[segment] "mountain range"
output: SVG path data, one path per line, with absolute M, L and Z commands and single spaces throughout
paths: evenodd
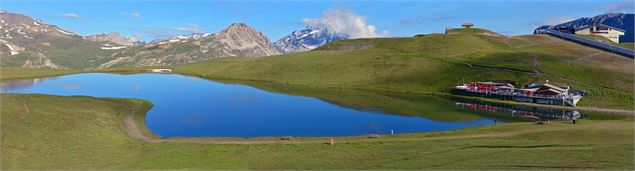
M 535 30 L 544 29 L 569 28 L 574 29 L 580 28 L 585 26 L 598 24 L 602 24 L 625 30 L 625 35 L 620 37 L 620 42 L 635 42 L 635 14 L 613 13 L 607 13 L 603 14 L 588 18 L 589 17 L 585 17 L 555 25 L 547 25 L 539 27 Z
M 113 59 L 102 64 L 97 68 L 103 68 L 115 66 L 123 66 L 127 65 L 142 66 L 164 66 L 191 63 L 214 58 L 239 56 L 256 57 L 275 55 L 279 54 L 273 47 L 271 43 L 263 33 L 259 32 L 243 23 L 234 23 L 227 28 L 214 34 L 197 34 L 176 36 L 169 39 L 154 41 L 152 43 L 141 46 L 134 46 L 112 54 Z
M 339 34 L 331 33 L 324 29 L 307 29 L 296 31 L 274 43 L 269 40 L 264 34 L 243 23 L 235 23 L 216 33 L 193 33 L 189 35 L 181 35 L 161 40 L 154 40 L 149 43 L 140 42 L 136 37 L 126 37 L 116 32 L 104 33 L 87 36 L 82 36 L 70 31 L 21 14 L 0 11 L 0 66 L 6 66 L 30 68 L 59 68 L 82 69 L 97 69 L 110 67 L 131 65 L 138 66 L 162 66 L 192 63 L 213 58 L 242 56 L 251 57 L 259 57 L 311 50 L 332 41 L 346 39 L 347 37 Z
M 280 39 L 274 43 L 274 46 L 277 51 L 281 53 L 289 53 L 307 51 L 314 49 L 333 41 L 348 39 L 348 35 L 334 33 L 330 32 L 326 29 L 312 28 L 306 28 L 306 29 L 295 31 L 288 35 Z
M 304 29 L 295 31 L 273 43 L 262 33 L 244 23 L 235 23 L 222 30 L 215 33 L 193 33 L 189 35 L 180 35 L 147 43 L 139 41 L 135 36 L 127 37 L 115 32 L 103 33 L 87 36 L 81 36 L 69 30 L 37 20 L 25 15 L 0 10 L 0 66 L 5 66 L 29 68 L 58 68 L 81 69 L 98 69 L 119 66 L 165 66 L 192 63 L 215 58 L 244 56 L 249 57 L 260 57 L 312 50 L 331 42 L 350 38 L 346 35 L 333 32 L 323 28 L 316 28 L 308 27 Z M 577 28 L 587 25 L 601 23 L 626 30 L 626 35 L 621 38 L 632 43 L 634 27 L 633 14 L 610 13 L 588 18 L 583 18 L 552 26 L 543 26 L 539 28 L 557 28 L 564 27 Z

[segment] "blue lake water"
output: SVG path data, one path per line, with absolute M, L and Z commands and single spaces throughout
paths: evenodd
M 38 79 L 14 81 L 0 84 L 1 91 L 5 93 L 31 93 L 61 95 L 81 95 L 99 97 L 136 98 L 150 100 L 154 106 L 146 115 L 146 125 L 153 133 L 163 137 L 249 137 L 272 136 L 340 136 L 374 134 L 386 134 L 393 130 L 397 133 L 405 133 L 450 130 L 483 125 L 493 124 L 495 119 L 474 114 L 448 101 L 438 102 L 442 104 L 403 104 L 403 109 L 384 109 L 372 106 L 362 107 L 349 107 L 356 106 L 346 102 L 335 103 L 331 100 L 323 100 L 313 97 L 290 95 L 271 92 L 240 84 L 228 84 L 204 79 L 173 74 L 143 74 L 125 75 L 98 73 L 88 73 Z M 416 105 L 445 106 L 442 110 L 427 111 L 423 110 L 406 110 L 410 108 L 417 109 Z M 415 116 L 407 116 L 414 112 Z

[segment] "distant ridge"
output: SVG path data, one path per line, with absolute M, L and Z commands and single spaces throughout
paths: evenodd
M 586 17 L 563 23 L 550 26 L 551 25 L 540 26 L 542 27 L 537 28 L 534 32 L 538 30 L 545 29 L 568 28 L 577 29 L 585 26 L 597 24 L 603 24 L 614 27 L 622 29 L 626 31 L 625 35 L 620 37 L 620 42 L 635 42 L 635 14 L 613 13 L 607 13 L 588 18 Z
M 140 44 L 140 41 L 135 37 L 125 37 L 120 34 L 116 32 L 111 32 L 109 33 L 102 33 L 84 37 L 88 40 L 94 41 L 98 41 L 114 43 L 120 45 L 131 45 Z

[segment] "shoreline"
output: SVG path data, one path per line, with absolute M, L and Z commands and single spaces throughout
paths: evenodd
M 419 95 L 435 95 L 447 97 L 451 97 L 498 104 L 519 105 L 534 107 L 548 108 L 552 109 L 573 110 L 591 112 L 597 112 L 615 114 L 625 116 L 635 116 L 635 109 L 612 108 L 608 108 L 585 106 L 579 106 L 575 107 L 565 106 L 549 105 L 502 100 L 482 97 L 457 95 L 443 92 L 417 92 L 398 90 L 384 90 L 380 89 L 358 88 L 339 87 L 331 86 L 324 87 L 299 84 L 286 84 L 270 81 L 261 80 L 243 79 L 221 78 L 211 78 L 200 75 L 175 71 L 170 73 L 162 73 L 165 74 L 175 74 L 199 78 L 218 82 L 229 81 L 234 81 L 234 83 L 238 82 L 239 84 L 247 82 L 267 83 L 271 84 L 284 85 L 298 86 L 314 88 L 335 89 L 341 89 L 356 90 L 369 91 L 393 93 L 401 93 Z M 120 74 L 124 75 L 131 74 L 153 73 L 151 72 L 146 72 L 146 68 L 125 68 L 123 69 L 112 69 L 89 71 L 83 71 L 69 70 L 70 73 L 25 77 L 5 79 L 0 79 L 0 83 L 4 82 L 31 79 L 49 77 L 61 76 L 77 74 L 92 73 L 101 73 Z M 174 70 L 174 67 L 166 67 L 169 68 Z
M 136 110 L 125 115 L 122 120 L 122 125 L 127 135 L 142 142 L 157 143 L 162 143 L 166 142 L 175 143 L 200 144 L 232 145 L 269 144 L 330 144 L 331 139 L 336 143 L 343 143 L 384 142 L 421 141 L 453 140 L 458 139 L 486 138 L 503 137 L 510 137 L 523 134 L 564 130 L 567 128 L 561 128 L 548 130 L 540 129 L 531 129 L 518 131 L 514 130 L 499 131 L 464 135 L 453 135 L 457 132 L 471 131 L 496 127 L 520 126 L 533 125 L 537 127 L 553 125 L 570 124 L 570 122 L 559 120 L 554 120 L 544 125 L 538 125 L 533 122 L 514 122 L 475 126 L 457 129 L 438 131 L 420 132 L 397 134 L 377 134 L 377 136 L 363 135 L 338 136 L 300 137 L 276 136 L 250 137 L 251 138 L 235 137 L 173 137 L 164 139 L 154 133 L 145 126 L 145 119 L 141 120 L 133 119 L 141 114 L 144 119 L 147 113 L 152 106 L 151 102 L 143 100 L 144 101 L 132 101 L 137 109 L 143 108 L 143 103 L 150 103 L 150 107 L 144 110 Z

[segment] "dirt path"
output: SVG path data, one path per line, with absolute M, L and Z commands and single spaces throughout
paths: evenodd
M 23 99 L 23 112 L 20 113 L 17 121 L 15 122 L 20 123 L 30 114 L 30 109 L 28 108 L 27 101 L 26 99 Z M 7 132 L 14 132 L 12 131 L 16 128 L 14 127 L 10 127 L 6 130 L 3 130 L 0 136 L 0 140 L 3 142 Z M 17 124 L 16 125 L 17 127 Z
M 533 72 L 537 74 L 542 74 L 538 68 L 539 66 L 538 56 L 534 54 L 532 54 L 533 58 L 532 66 L 533 68 Z
M 575 107 L 574 110 L 576 109 L 588 111 L 603 112 L 605 112 L 617 114 L 627 116 L 635 116 L 635 110 L 631 110 L 613 109 L 602 108 L 592 107 Z
M 526 47 L 539 45 L 552 43 L 556 42 L 561 39 L 553 39 L 555 40 L 551 40 L 543 42 L 540 42 L 529 44 L 516 46 L 510 47 L 515 49 L 518 48 Z M 526 38 L 525 40 L 527 40 Z
M 30 110 L 27 105 L 26 99 L 24 100 L 23 101 L 23 108 L 24 112 L 20 115 L 20 119 L 19 122 L 20 122 L 26 118 L 30 113 Z
M 135 103 L 134 110 L 131 111 L 124 116 L 123 124 L 126 132 L 129 136 L 142 141 L 151 142 L 162 142 L 165 140 L 158 139 L 144 135 L 141 131 L 141 128 L 135 123 L 134 118 L 134 111 L 142 110 L 141 109 L 141 104 L 138 102 L 133 102 Z
M 566 64 L 570 65 L 574 63 L 579 62 L 583 60 L 591 58 L 605 53 L 606 52 L 601 52 L 597 53 L 586 56 L 579 58 L 573 61 L 570 61 Z
M 389 135 L 383 135 L 378 138 L 349 138 L 345 137 L 341 138 L 334 138 L 336 144 L 345 143 L 377 142 L 398 141 L 425 141 L 448 140 L 483 138 L 512 137 L 524 134 L 544 132 L 555 131 L 568 130 L 571 128 L 564 127 L 559 128 L 543 129 L 531 129 L 509 132 L 498 132 L 477 134 L 453 136 L 425 137 L 405 137 L 401 138 L 397 137 L 392 137 Z M 203 144 L 327 144 L 331 141 L 329 137 L 322 138 L 301 139 L 295 140 L 232 140 L 212 139 L 214 138 L 206 139 L 165 139 L 164 142 L 184 143 Z M 543 127 L 548 125 L 537 126 L 535 127 Z M 159 141 L 150 141 L 154 143 Z

